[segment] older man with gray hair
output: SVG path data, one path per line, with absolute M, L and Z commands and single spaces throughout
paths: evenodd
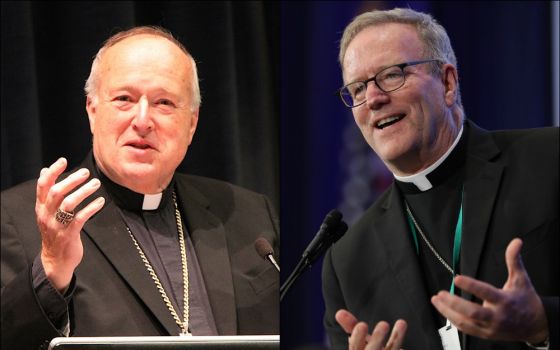
M 340 60 L 344 85 L 339 91 L 343 103 L 351 109 L 356 123 L 368 143 L 394 175 L 394 183 L 366 212 L 341 240 L 328 251 L 323 264 L 323 291 L 326 303 L 325 324 L 333 348 L 368 349 L 538 349 L 558 349 L 559 260 L 558 255 L 558 182 L 559 134 L 557 128 L 488 132 L 466 119 L 460 98 L 457 62 L 445 29 L 429 15 L 409 9 L 367 12 L 357 17 L 345 28 L 340 47 Z
M 93 139 L 93 151 L 78 170 L 65 173 L 68 160 L 61 158 L 50 166 L 42 169 L 38 180 L 25 183 L 2 193 L 2 309 L 2 349 L 35 349 L 46 346 L 54 336 L 201 335 L 278 334 L 278 273 L 254 251 L 253 244 L 261 236 L 277 247 L 279 230 L 276 216 L 269 201 L 263 196 L 224 182 L 175 172 L 184 157 L 193 138 L 199 118 L 200 95 L 195 61 L 187 50 L 169 32 L 157 27 L 137 27 L 116 34 L 107 40 L 96 56 L 85 88 L 87 96 L 86 107 Z

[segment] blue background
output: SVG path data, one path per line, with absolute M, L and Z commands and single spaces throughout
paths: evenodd
M 462 98 L 467 117 L 485 129 L 502 129 L 553 126 L 551 2 L 400 2 L 395 1 L 377 2 L 348 1 L 344 2 L 282 2 L 281 9 L 281 204 L 282 281 L 286 278 L 329 210 L 338 207 L 351 224 L 391 181 L 391 177 L 363 140 L 353 120 L 350 110 L 343 106 L 334 92 L 343 84 L 337 61 L 339 40 L 344 28 L 356 15 L 374 7 L 380 8 L 407 7 L 431 13 L 447 30 L 457 57 Z M 322 323 L 324 309 L 320 284 L 320 261 L 297 281 L 282 303 L 281 326 L 283 349 L 321 348 L 325 338 Z

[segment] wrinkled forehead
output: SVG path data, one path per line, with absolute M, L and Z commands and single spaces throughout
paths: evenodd
M 420 39 L 416 29 L 413 25 L 398 23 L 386 23 L 366 27 L 359 32 L 349 43 L 344 56 L 343 67 L 343 78 L 346 81 L 356 75 L 360 75 L 367 71 L 370 74 L 388 66 L 411 60 L 421 59 L 424 52 L 424 45 Z
M 191 68 L 191 59 L 181 49 L 168 39 L 158 36 L 147 34 L 141 34 L 123 39 L 107 49 L 101 57 L 100 68 L 103 70 L 110 71 L 115 67 L 120 67 L 128 65 L 134 66 L 151 65 L 156 65 L 160 67 L 168 67 L 174 70 L 179 70 L 178 73 Z
M 151 35 L 137 35 L 123 40 L 110 47 L 101 55 L 99 65 L 99 87 L 103 90 L 120 85 L 142 84 L 146 88 L 153 85 L 165 85 L 164 88 L 183 94 L 190 93 L 193 75 L 192 59 L 172 42 L 162 37 Z

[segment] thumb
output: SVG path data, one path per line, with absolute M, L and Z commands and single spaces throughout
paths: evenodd
M 346 333 L 351 334 L 355 326 L 358 322 L 358 321 L 354 315 L 348 311 L 344 309 L 341 309 L 336 312 L 335 317 L 336 320 Z
M 508 245 L 505 254 L 506 263 L 508 271 L 508 282 L 513 283 L 517 282 L 519 277 L 525 276 L 525 270 L 521 256 L 521 250 L 523 243 L 521 239 L 515 237 Z

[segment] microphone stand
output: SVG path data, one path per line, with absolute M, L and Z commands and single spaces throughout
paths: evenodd
M 344 235 L 348 228 L 347 224 L 343 221 L 339 221 L 334 229 L 331 226 L 325 229 L 325 233 L 321 240 L 311 249 L 307 249 L 298 263 L 287 279 L 280 287 L 280 301 L 281 301 L 293 284 L 307 268 L 311 267 L 312 263 L 325 253 L 328 248 Z

